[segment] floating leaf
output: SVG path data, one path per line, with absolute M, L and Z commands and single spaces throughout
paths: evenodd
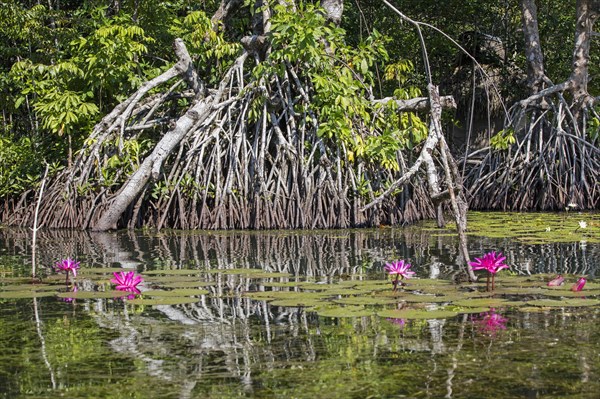
M 0 283 L 15 284 L 24 284 L 31 283 L 33 280 L 29 277 L 0 277 Z M 64 280 L 64 276 L 63 278 L 63 282 Z
M 217 282 L 195 281 L 177 281 L 175 282 L 166 282 L 158 284 L 157 285 L 161 287 L 168 288 L 181 288 L 202 287 L 215 286 Z
M 489 307 L 474 307 L 470 308 L 466 307 L 455 307 L 457 308 L 450 307 L 452 311 L 453 310 L 459 313 L 460 314 L 478 314 L 482 313 L 489 312 L 491 308 Z
M 341 304 L 352 305 L 383 305 L 395 303 L 399 301 L 394 298 L 377 297 L 363 296 L 354 296 L 350 297 L 342 298 L 338 299 L 334 299 L 333 302 Z
M 296 287 L 298 283 L 294 282 L 264 282 L 260 284 L 265 287 Z
M 125 301 L 129 304 L 140 305 L 173 305 L 184 304 L 195 303 L 199 301 L 199 299 L 195 297 L 166 297 L 146 298 L 142 298 L 144 297 Z
M 144 291 L 143 294 L 144 297 L 148 296 L 153 297 L 175 297 L 192 296 L 196 296 L 205 295 L 211 293 L 207 290 L 201 289 L 175 289 L 171 290 L 152 290 Z
M 297 298 L 287 299 L 275 299 L 269 302 L 271 306 L 292 307 L 312 307 L 323 304 L 323 300 L 319 298 Z
M 500 288 L 496 287 L 496 289 L 493 293 L 497 295 L 546 295 L 548 290 L 546 290 L 540 287 L 536 287 L 532 286 L 533 287 L 504 287 Z
M 390 281 L 382 280 L 345 280 L 337 283 L 337 285 L 344 286 L 351 286 L 357 288 L 382 289 L 388 289 L 393 286 Z
M 20 284 L 18 285 L 10 285 L 0 286 L 0 291 L 57 291 L 65 288 L 65 284 Z
M 491 298 L 479 298 L 467 299 L 454 302 L 454 305 L 464 307 L 497 307 L 506 306 L 508 303 L 508 301 L 504 299 L 489 297 Z
M 121 272 L 136 271 L 135 269 L 118 267 L 103 268 L 97 267 L 85 267 L 79 269 L 77 274 L 80 275 L 97 274 L 112 274 L 116 272 Z
M 414 309 L 402 309 L 400 310 L 394 309 L 392 310 L 384 310 L 377 312 L 377 316 L 385 318 L 412 319 L 442 319 L 454 317 L 459 313 L 453 310 L 440 309 L 436 310 Z
M 600 305 L 600 301 L 595 299 L 579 298 L 574 298 L 572 299 L 559 300 L 547 299 L 539 299 L 541 300 L 528 301 L 527 304 L 531 306 L 548 307 L 582 307 L 595 306 Z
M 425 295 L 408 294 L 402 297 L 401 300 L 406 302 L 421 303 L 439 303 L 450 302 L 451 300 L 450 298 L 445 296 Z
M 163 270 L 153 270 L 145 271 L 144 270 L 143 275 L 197 275 L 206 271 L 201 270 L 193 269 L 192 269 L 167 269 Z
M 245 276 L 251 278 L 271 278 L 292 277 L 292 275 L 288 273 L 272 272 L 266 271 L 262 269 L 238 268 L 232 269 L 213 269 L 205 271 L 208 273 L 219 273 L 227 275 L 240 275 Z
M 325 307 L 315 310 L 319 316 L 336 318 L 357 317 L 363 317 L 372 315 L 373 311 L 365 308 L 361 306 L 338 306 L 334 307 Z
M 29 298 L 33 298 L 44 297 L 55 296 L 57 292 L 47 292 L 27 290 L 28 291 L 16 291 L 13 290 L 9 291 L 4 291 L 0 292 L 0 299 L 8 299 Z
M 325 290 L 332 286 L 331 284 L 324 283 L 306 282 L 302 282 L 297 284 L 298 287 L 303 289 L 306 290 Z
M 548 289 L 543 291 L 543 295 L 553 297 L 573 297 L 578 298 L 584 296 L 588 297 L 592 296 L 596 296 L 600 295 L 600 290 L 587 290 L 587 289 L 578 292 L 574 292 L 569 289 L 560 289 L 562 290 L 554 289 Z
M 57 297 L 62 298 L 84 299 L 107 298 L 117 298 L 125 296 L 132 294 L 124 291 L 114 291 L 87 291 L 67 292 L 63 292 L 56 294 Z
M 202 283 L 206 282 L 205 276 L 191 275 L 151 275 L 147 276 L 145 272 L 143 276 L 144 277 L 144 281 L 148 282 L 157 283 L 165 283 L 188 282 L 197 282 Z
M 247 292 L 243 293 L 243 296 L 249 298 L 259 300 L 264 300 L 275 299 L 277 296 L 277 292 L 273 291 L 256 291 L 254 292 Z

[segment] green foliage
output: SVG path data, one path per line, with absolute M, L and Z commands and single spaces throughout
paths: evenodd
M 239 54 L 241 50 L 241 45 L 236 42 L 228 42 L 224 37 L 223 30 L 215 30 L 209 17 L 202 11 L 193 11 L 188 14 L 182 19 L 175 19 L 170 31 L 174 36 L 183 38 L 187 45 L 189 53 L 197 62 L 200 68 L 202 77 L 206 82 L 213 83 L 218 82 L 223 73 L 233 60 L 235 55 Z
M 139 167 L 141 158 L 152 148 L 152 142 L 148 139 L 133 139 L 122 140 L 118 138 L 114 141 L 106 143 L 105 146 L 111 149 L 113 153 L 104 164 L 101 169 L 101 181 L 99 182 L 102 186 L 109 187 L 113 185 L 121 183 L 132 173 Z M 80 189 L 84 191 L 93 188 L 87 185 Z
M 256 80 L 268 81 L 267 77 L 275 75 L 283 77 L 286 64 L 292 66 L 302 81 L 307 81 L 308 85 L 303 89 L 312 93 L 310 104 L 303 104 L 298 111 L 308 111 L 316 116 L 319 136 L 336 146 L 340 146 L 345 150 L 348 161 L 353 162 L 360 159 L 380 165 L 387 169 L 398 170 L 397 152 L 418 142 L 426 135 L 426 127 L 415 114 L 399 114 L 390 108 L 374 106 L 371 88 L 376 80 L 375 69 L 389 58 L 385 47 L 389 39 L 375 30 L 354 46 L 346 44 L 346 31 L 325 21 L 323 14 L 312 4 L 301 4 L 293 12 L 282 6 L 276 6 L 272 21 L 272 50 L 267 61 L 258 65 L 252 72 Z M 412 62 L 400 62 L 389 68 L 389 76 L 400 84 L 406 83 L 405 72 L 412 70 Z M 249 116 L 254 119 L 260 114 L 265 98 L 261 96 L 255 100 Z M 400 88 L 397 94 L 404 97 L 417 92 L 414 88 Z
M 498 150 L 507 150 L 512 144 L 516 143 L 516 139 L 514 135 L 514 130 L 510 128 L 508 129 L 503 129 L 490 139 L 490 145 L 493 149 Z
M 0 198 L 4 198 L 16 194 L 20 193 L 32 187 L 38 180 L 41 167 L 38 157 L 33 147 L 31 139 L 27 137 L 23 137 L 16 139 L 10 136 L 4 137 L 0 136 Z
M 21 96 L 15 99 L 15 108 L 20 107 L 28 97 L 42 123 L 42 128 L 54 134 L 70 134 L 78 130 L 87 128 L 98 119 L 102 103 L 113 105 L 141 83 L 140 75 L 135 72 L 139 69 L 139 57 L 147 51 L 143 42 L 152 40 L 144 36 L 142 28 L 129 24 L 124 16 L 111 19 L 101 19 L 93 33 L 86 38 L 80 37 L 70 42 L 72 56 L 59 62 L 48 64 L 36 63 L 26 60 L 15 63 L 11 71 L 12 78 L 21 85 Z
M 588 118 L 586 129 L 587 134 L 589 138 L 593 141 L 598 140 L 600 137 L 600 121 L 597 117 L 593 117 L 589 119 Z

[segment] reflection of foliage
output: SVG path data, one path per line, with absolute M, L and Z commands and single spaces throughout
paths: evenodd
M 57 369 L 64 371 L 65 378 L 68 373 L 86 364 L 90 365 L 99 361 L 106 349 L 102 341 L 99 328 L 92 320 L 80 321 L 76 321 L 65 317 L 49 322 L 44 326 L 46 342 L 50 363 L 54 365 Z

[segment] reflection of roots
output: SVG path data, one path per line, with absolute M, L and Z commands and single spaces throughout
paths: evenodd
M 528 210 L 562 210 L 569 204 L 576 204 L 578 208 L 589 209 L 597 208 L 600 203 L 600 150 L 597 146 L 597 138 L 590 138 L 586 129 L 586 115 L 591 109 L 582 110 L 583 127 L 561 99 L 555 103 L 549 103 L 547 109 L 523 109 L 517 104 L 513 109 L 511 117 L 512 123 L 505 130 L 511 129 L 518 141 L 507 151 L 488 151 L 480 160 L 470 159 L 476 165 L 467 171 L 466 182 L 469 192 L 469 205 L 475 209 Z

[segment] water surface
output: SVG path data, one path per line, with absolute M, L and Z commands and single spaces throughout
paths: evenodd
M 336 283 L 352 279 L 385 281 L 384 264 L 401 258 L 410 262 L 419 277 L 461 281 L 464 263 L 452 234 L 427 227 L 423 228 L 295 232 L 140 232 L 97 233 L 70 231 L 40 231 L 36 254 L 39 271 L 53 281 L 53 263 L 69 256 L 81 261 L 82 268 L 122 268 L 144 274 L 156 270 L 195 269 L 207 280 L 209 294 L 199 296 L 193 304 L 135 306 L 120 298 L 64 299 L 53 295 L 0 300 L 0 397 L 221 398 L 241 397 L 272 398 L 516 398 L 597 398 L 600 391 L 600 335 L 598 307 L 557 307 L 525 310 L 511 307 L 494 309 L 504 321 L 498 328 L 486 328 L 483 315 L 469 313 L 443 319 L 391 320 L 373 315 L 365 317 L 323 317 L 305 307 L 283 307 L 243 296 L 245 292 L 269 289 L 273 283 L 302 282 Z M 584 275 L 593 283 L 600 258 L 600 246 L 592 242 L 525 244 L 522 240 L 471 236 L 469 246 L 474 257 L 490 250 L 502 250 L 515 275 L 553 274 Z M 31 272 L 31 231 L 4 229 L 0 231 L 0 278 L 27 277 Z M 256 269 L 288 276 L 265 278 L 260 282 L 246 275 L 213 272 L 233 269 Z M 83 271 L 76 281 L 82 291 L 90 287 L 88 276 Z

